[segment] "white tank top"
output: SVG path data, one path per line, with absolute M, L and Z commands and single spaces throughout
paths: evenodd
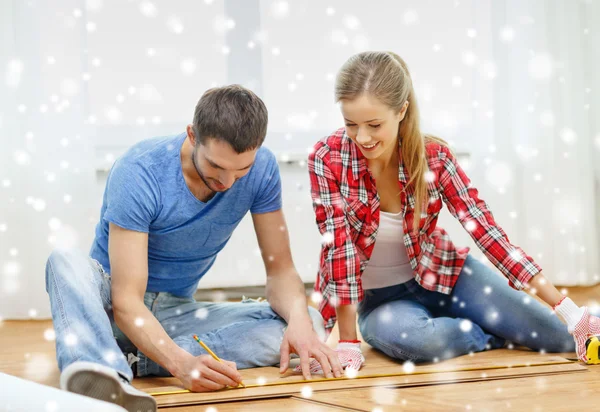
M 400 284 L 411 280 L 414 276 L 403 240 L 403 225 L 401 212 L 396 214 L 380 211 L 380 220 L 379 227 L 375 244 L 370 260 L 361 277 L 363 289 L 372 289 L 385 287 Z

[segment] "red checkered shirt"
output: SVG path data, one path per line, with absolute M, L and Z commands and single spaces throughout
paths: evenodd
M 323 296 L 318 308 L 325 319 L 325 328 L 330 332 L 336 321 L 336 306 L 359 303 L 363 298 L 361 275 L 368 263 L 374 247 L 379 224 L 380 202 L 374 179 L 368 170 L 366 160 L 357 146 L 345 133 L 345 129 L 341 128 L 315 145 L 308 161 L 312 198 L 318 226 L 323 238 L 319 269 L 315 289 Z M 468 247 L 456 248 L 446 231 L 436 225 L 443 203 L 447 205 L 450 212 L 465 228 L 485 255 L 508 279 L 514 289 L 522 289 L 541 269 L 522 249 L 511 244 L 505 233 L 496 223 L 486 203 L 482 200 L 450 150 L 446 146 L 429 141 L 425 147 L 429 170 L 427 174 L 429 202 L 421 217 L 418 233 L 412 232 L 415 198 L 411 187 L 406 187 L 409 177 L 400 156 L 398 179 L 400 184 L 405 246 L 416 281 L 426 289 L 449 295 L 457 280 L 469 251 Z

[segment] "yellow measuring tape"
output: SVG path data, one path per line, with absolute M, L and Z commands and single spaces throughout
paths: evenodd
M 596 336 L 593 336 L 587 339 L 585 345 L 586 349 L 587 363 L 589 365 L 595 365 L 600 364 L 600 335 Z
M 390 373 L 374 374 L 358 375 L 354 377 L 324 378 L 317 378 L 309 380 L 281 381 L 266 382 L 263 384 L 246 384 L 246 388 L 273 386 L 296 384 L 321 382 L 328 381 L 351 380 L 374 378 L 395 377 L 407 375 L 417 375 L 439 373 L 477 371 L 528 367 L 533 366 L 547 366 L 574 363 L 568 359 L 563 361 L 558 361 L 538 363 L 531 363 L 511 365 L 501 366 L 473 367 L 466 367 L 457 369 L 447 370 L 442 369 L 436 370 L 419 371 L 398 373 Z M 192 391 L 182 390 L 167 391 L 161 392 L 151 392 L 150 395 L 155 396 L 178 394 L 188 393 Z M 237 388 L 229 388 L 232 389 L 244 389 L 239 385 Z

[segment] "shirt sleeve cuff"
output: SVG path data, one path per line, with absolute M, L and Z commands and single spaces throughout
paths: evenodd
M 356 304 L 363 300 L 364 296 L 364 290 L 363 292 L 361 281 L 352 281 L 354 282 L 342 281 L 331 281 L 330 284 L 331 295 L 330 300 L 333 306 Z
M 532 278 L 538 274 L 542 271 L 541 267 L 531 260 L 528 259 L 523 261 L 520 272 L 516 275 L 512 274 L 509 277 L 509 285 L 517 290 L 522 290 L 528 285 Z

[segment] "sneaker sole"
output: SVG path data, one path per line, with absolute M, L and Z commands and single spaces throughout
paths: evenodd
M 125 392 L 122 388 L 120 383 L 111 377 L 103 374 L 92 371 L 81 371 L 73 374 L 67 384 L 67 390 L 79 394 L 123 406 L 128 412 L 155 412 L 157 409 L 155 402 L 151 399 L 144 397 L 136 396 Z

